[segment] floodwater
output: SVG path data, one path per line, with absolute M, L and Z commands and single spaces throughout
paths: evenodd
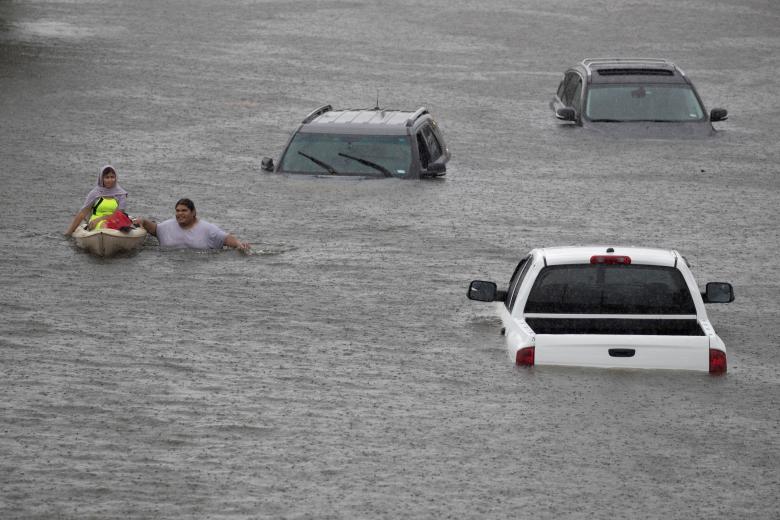
M 779 139 L 780 4 L 770 0 L 613 2 L 470 0 L 402 1 L 0 0 L 0 518 L 778 518 L 780 479 Z M 713 324 L 728 346 L 729 372 L 723 377 L 686 373 L 514 367 L 506 356 L 494 307 L 465 299 L 470 279 L 490 279 L 505 285 L 519 257 L 535 246 L 595 244 L 674 247 L 689 259 L 698 282 L 730 281 L 738 297 L 732 304 L 708 307 Z M 586 56 L 670 57 L 694 80 L 708 108 L 726 107 L 731 115 L 713 139 L 678 141 L 604 138 L 557 124 L 547 106 L 566 67 Z M 262 173 L 260 158 L 279 155 L 290 131 L 316 106 L 373 107 L 378 97 L 382 107 L 412 109 L 426 105 L 438 119 L 453 155 L 446 178 L 438 181 L 309 179 Z M 202 216 L 254 244 L 255 254 L 160 251 L 153 239 L 134 256 L 101 261 L 80 251 L 62 233 L 105 162 L 113 164 L 130 196 L 129 212 L 161 220 L 172 216 L 175 199 L 191 197 Z

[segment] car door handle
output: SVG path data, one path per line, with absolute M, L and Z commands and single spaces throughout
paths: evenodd
M 607 351 L 611 357 L 633 357 L 635 354 L 635 349 L 612 348 Z

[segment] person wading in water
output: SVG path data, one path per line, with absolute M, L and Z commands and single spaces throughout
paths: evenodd
M 241 241 L 233 235 L 226 232 L 217 226 L 197 217 L 194 203 L 189 198 L 182 198 L 175 203 L 175 217 L 159 223 L 143 218 L 136 219 L 135 223 L 142 226 L 151 234 L 157 237 L 161 247 L 176 249 L 188 248 L 204 250 L 209 249 L 220 249 L 224 246 L 235 248 L 242 251 L 250 250 L 250 244 Z

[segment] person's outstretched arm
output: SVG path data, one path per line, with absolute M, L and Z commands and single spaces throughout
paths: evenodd
M 156 237 L 157 224 L 153 221 L 139 217 L 134 220 L 133 222 L 143 227 L 148 233 Z
M 249 243 L 240 241 L 238 238 L 231 234 L 228 234 L 225 238 L 224 243 L 226 246 L 238 249 L 244 251 L 249 250 L 251 246 Z

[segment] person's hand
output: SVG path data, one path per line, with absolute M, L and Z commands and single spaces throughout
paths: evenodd
M 249 243 L 239 240 L 236 236 L 232 234 L 228 234 L 225 239 L 224 244 L 229 247 L 234 248 L 243 252 L 247 252 L 251 247 Z

